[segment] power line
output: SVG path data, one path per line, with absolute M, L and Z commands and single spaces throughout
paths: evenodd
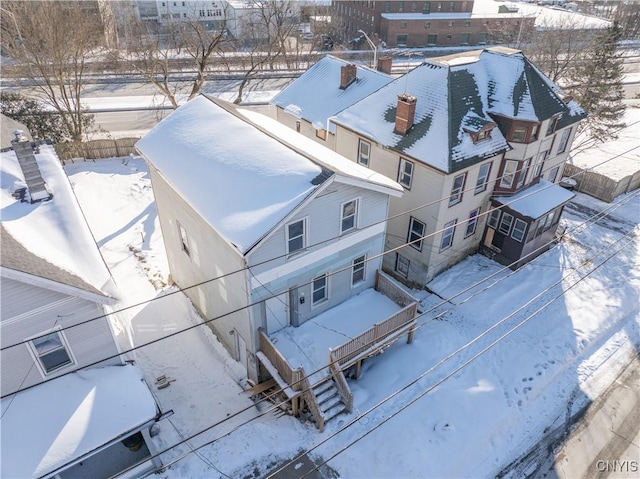
M 561 298 L 567 292 L 585 279 L 615 256 L 623 249 L 635 241 L 631 240 L 615 251 L 599 264 L 589 271 L 582 277 L 566 288 L 553 298 L 517 324 L 509 330 L 451 372 L 421 393 L 399 409 L 351 442 L 330 457 L 319 464 L 313 469 L 299 479 L 302 479 L 355 444 L 416 402 L 430 392 L 451 378 L 478 358 L 494 347 L 500 342 L 512 334 L 538 314 L 554 302 Z M 364 413 L 356 418 L 357 421 L 364 416 L 424 377 L 425 373 L 408 385 L 389 396 L 382 401 L 373 406 Z M 305 454 L 315 449 L 337 435 L 356 421 L 352 421 L 333 434 L 309 450 L 305 451 Z M 287 465 L 299 459 L 300 455 L 287 464 Z M 561 280 L 553 284 L 553 287 L 563 281 Z M 268 475 L 267 478 L 271 478 L 275 473 Z M 281 467 L 276 473 L 282 470 Z
M 494 277 L 511 266 L 511 264 L 486 277 L 422 313 L 415 318 L 417 319 L 436 309 L 446 303 Z M 476 292 L 458 304 L 419 325 L 414 331 L 451 311 L 460 305 L 468 301 L 491 288 L 501 281 L 516 273 L 516 271 L 512 271 L 509 275 L 499 279 L 495 282 Z M 223 437 L 227 436 L 252 421 L 269 413 L 288 401 L 289 400 L 285 400 L 254 417 L 240 424 L 230 431 L 223 435 L 197 448 L 203 447 L 217 441 Z M 226 418 L 203 429 L 189 438 L 189 440 L 227 421 L 252 408 L 253 406 L 241 410 Z M 584 228 L 590 221 L 594 220 L 594 222 L 608 214 L 605 210 L 594 215 L 582 223 L 571 229 L 571 232 Z M 640 192 L 630 197 L 625 201 L 614 205 L 610 205 L 607 209 L 614 210 L 631 201 L 635 197 L 640 196 Z M 157 453 L 156 457 L 169 451 L 182 444 L 182 441 L 162 451 Z M 168 467 L 178 461 L 187 456 L 189 452 L 167 464 L 163 467 Z M 323 366 L 317 370 L 306 374 L 307 378 L 327 367 Z M 280 389 L 268 397 L 257 402 L 256 404 L 269 399 L 282 390 Z M 364 345 L 359 349 L 365 349 L 372 345 L 374 341 L 369 344 Z M 553 240 L 541 247 L 541 248 L 553 242 Z M 535 254 L 537 250 L 530 253 Z M 591 258 L 596 258 L 596 254 Z M 582 265 L 586 265 L 586 260 Z

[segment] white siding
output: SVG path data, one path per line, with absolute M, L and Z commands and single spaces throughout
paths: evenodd
M 104 315 L 104 311 L 101 305 L 88 300 L 78 298 L 2 277 L 0 283 L 2 308 L 1 327 L 1 343 L 3 347 L 19 343 L 32 336 L 47 332 L 56 327 L 63 328 Z M 7 394 L 20 388 L 34 385 L 46 378 L 52 377 L 93 363 L 118 354 L 117 346 L 106 318 L 100 318 L 62 332 L 77 363 L 45 377 L 33 357 L 27 344 L 20 344 L 1 352 L 2 372 L 2 395 Z M 122 359 L 118 356 L 99 364 L 120 364 Z

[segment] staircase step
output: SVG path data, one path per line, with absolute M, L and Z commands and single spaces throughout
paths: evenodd
M 325 401 L 321 404 L 320 405 L 320 410 L 324 413 L 330 410 L 335 406 L 339 404 L 343 406 L 344 406 L 344 402 L 343 404 L 342 399 L 339 395 L 335 394 L 337 395 L 333 396 Z
M 322 413 L 325 423 L 345 411 L 346 411 L 346 406 L 342 403 L 340 401 L 340 403 Z
M 331 399 L 332 398 L 338 395 L 338 391 L 334 388 L 332 388 L 325 391 L 320 395 L 316 396 L 316 400 L 319 406 L 320 406 Z
M 313 392 L 317 398 L 319 396 L 326 391 L 333 388 L 333 383 L 331 380 L 327 380 L 313 388 Z

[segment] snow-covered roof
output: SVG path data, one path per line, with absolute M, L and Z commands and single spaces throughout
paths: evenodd
M 610 139 L 603 143 L 585 148 L 580 148 L 579 152 L 572 151 L 569 160 L 575 166 L 595 172 L 617 181 L 640 171 L 640 100 L 628 100 L 624 118 L 627 127 L 618 132 L 618 139 Z M 582 138 L 576 138 L 574 145 L 580 145 Z
M 274 121 L 248 112 L 238 112 L 234 106 L 201 95 L 179 108 L 160 123 L 136 145 L 145 157 L 198 213 L 229 242 L 245 253 L 329 178 L 338 173 L 372 185 L 388 189 L 390 194 L 400 186 L 380 175 L 372 175 L 370 171 L 352 168 L 348 159 L 322 151 L 324 147 L 313 142 L 313 146 L 295 147 L 293 139 L 281 140 L 273 132 L 289 135 L 289 131 Z
M 504 205 L 506 205 L 512 210 L 532 219 L 537 219 L 561 205 L 571 200 L 575 194 L 557 185 L 542 179 L 538 183 L 519 192 L 513 196 L 495 197 L 494 200 Z
M 12 133 L 16 130 L 22 130 L 22 136 L 26 137 L 29 141 L 33 141 L 30 133 L 25 125 L 3 114 L 0 114 L 0 150 L 8 149 L 12 147 L 11 142 L 16 136 Z
M 1 476 L 16 478 L 40 477 L 55 471 L 76 459 L 154 419 L 158 413 L 157 405 L 139 370 L 134 365 L 124 365 L 78 371 L 1 400 L 2 420 Z
M 341 74 L 341 68 L 350 63 L 343 60 L 327 55 L 290 84 L 281 92 L 272 99 L 270 103 L 282 108 L 296 116 L 316 125 L 320 129 L 327 129 L 327 119 L 372 93 L 393 80 L 391 76 L 362 66 L 357 64 L 356 80 L 346 88 L 340 88 Z
M 494 128 L 490 138 L 473 143 L 473 139 L 465 129 L 471 122 L 493 122 L 493 115 L 531 121 L 542 121 L 559 113 L 575 122 L 585 113 L 579 108 L 574 112 L 567 107 L 533 65 L 518 50 L 496 47 L 488 49 L 452 55 L 429 60 L 333 117 L 331 121 L 344 126 L 385 146 L 399 151 L 445 172 L 453 172 L 506 151 L 511 148 L 498 128 Z M 414 126 L 405 136 L 394 132 L 397 97 L 405 92 L 417 98 Z
M 17 188 L 25 186 L 23 174 L 13 151 L 0 153 L 0 205 L 2 212 L 3 237 L 11 241 L 2 242 L 1 267 L 6 268 L 100 294 L 111 293 L 112 280 L 94 239 L 84 219 L 70 184 L 53 147 L 42 145 L 35 156 L 43 178 L 54 195 L 52 200 L 32 204 L 15 199 L 12 194 Z

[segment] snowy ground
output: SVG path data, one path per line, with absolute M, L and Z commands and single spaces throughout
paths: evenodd
M 473 256 L 441 275 L 428 285 L 435 294 L 419 292 L 424 313 L 411 346 L 401 340 L 381 355 L 364 362 L 361 379 L 349 382 L 354 396 L 354 412 L 330 421 L 321 435 L 312 425 L 286 416 L 277 418 L 264 404 L 256 406 L 241 392 L 242 372 L 205 325 L 137 350 L 135 356 L 150 384 L 162 373 L 176 380 L 168 388 L 154 391 L 163 409 L 173 409 L 175 415 L 161 423 L 155 444 L 162 449 L 212 425 L 218 426 L 162 455 L 165 463 L 206 442 L 221 439 L 183 458 L 163 474 L 163 478 L 264 476 L 274 464 L 305 451 L 318 463 L 324 460 L 343 477 L 493 477 L 506 464 L 531 446 L 547 427 L 557 426 L 599 394 L 640 346 L 640 257 L 638 235 L 640 199 L 638 190 L 617 199 L 611 206 L 580 194 L 565 213 L 561 224 L 570 228 L 569 237 L 552 250 L 516 272 L 505 271 L 484 256 Z M 65 167 L 90 225 L 121 292 L 122 307 L 176 292 L 167 286 L 168 272 L 148 174 L 142 159 L 134 158 L 124 164 L 118 159 L 69 164 Z M 182 292 L 118 313 L 120 321 L 128 326 L 120 337 L 139 345 L 197 324 L 199 320 Z M 612 212 L 596 224 L 582 225 L 591 215 L 608 207 Z M 521 321 L 527 321 L 510 335 L 498 340 Z M 480 287 L 475 284 L 490 275 L 494 276 Z M 476 340 L 483 332 L 502 320 L 500 324 Z

